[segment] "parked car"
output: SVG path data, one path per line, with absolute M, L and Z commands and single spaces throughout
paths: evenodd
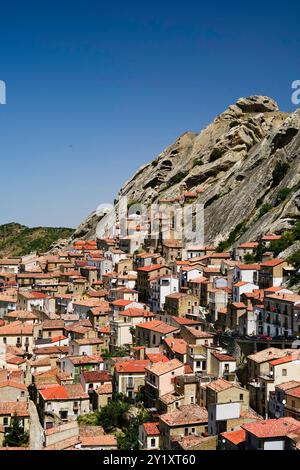
M 265 335 L 260 335 L 260 339 L 263 340 L 267 341 L 271 341 L 273 338 L 269 336 Z

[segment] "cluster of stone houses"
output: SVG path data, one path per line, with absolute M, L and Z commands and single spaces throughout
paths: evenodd
M 286 286 L 295 269 L 285 260 L 274 258 L 272 252 L 266 252 L 261 263 L 247 264 L 247 255 L 254 255 L 259 241 L 243 243 L 230 252 L 220 253 L 214 246 L 187 246 L 180 240 L 159 238 L 155 246 L 145 242 L 144 232 L 141 228 L 125 237 L 119 236 L 117 230 L 114 237 L 75 242 L 69 249 L 52 254 L 36 254 L 0 260 L 0 446 L 11 426 L 13 417 L 17 414 L 24 429 L 29 431 L 31 449 L 118 449 L 115 434 L 105 434 L 102 427 L 78 427 L 78 417 L 103 408 L 120 393 L 131 403 L 142 402 L 153 418 L 139 427 L 139 449 L 182 449 L 187 450 L 236 449 L 300 449 L 300 341 L 300 297 Z M 266 235 L 260 240 L 267 245 L 279 235 Z

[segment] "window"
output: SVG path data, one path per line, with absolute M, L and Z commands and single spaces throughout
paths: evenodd
M 196 367 L 199 368 L 201 367 L 201 361 L 196 361 Z
M 3 424 L 4 426 L 8 426 L 9 422 L 8 424 L 8 417 L 4 417 L 3 420 Z
M 7 339 L 5 336 L 3 339 L 3 343 L 6 344 L 7 344 Z
M 192 428 L 192 434 L 195 434 L 195 428 Z
M 188 428 L 184 428 L 184 432 L 185 436 L 188 436 L 189 434 L 189 429 Z
M 243 401 L 243 394 L 240 394 L 240 401 Z
M 155 438 L 151 438 L 151 447 L 155 447 L 156 443 L 156 442 Z
M 68 411 L 60 411 L 60 418 L 63 420 L 67 420 L 68 416 Z
M 282 376 L 287 376 L 287 369 L 282 369 Z

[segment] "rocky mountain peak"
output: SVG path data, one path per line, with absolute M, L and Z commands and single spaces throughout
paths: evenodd
M 178 197 L 183 189 L 198 194 L 195 202 L 205 204 L 205 242 L 210 243 L 218 243 L 232 237 L 234 231 L 236 241 L 256 238 L 262 233 L 270 231 L 280 231 L 290 227 L 299 215 L 300 185 L 300 112 L 290 114 L 281 112 L 276 102 L 271 98 L 264 96 L 252 96 L 238 99 L 236 103 L 230 106 L 209 125 L 199 133 L 187 132 L 182 135 L 151 162 L 143 166 L 120 189 L 119 196 L 127 195 L 129 203 L 141 202 L 147 205 L 167 198 Z M 95 235 L 95 230 L 99 216 L 91 214 L 76 231 L 73 238 L 88 238 Z

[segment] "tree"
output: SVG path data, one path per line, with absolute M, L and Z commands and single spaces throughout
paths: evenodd
M 117 399 L 109 402 L 108 405 L 100 409 L 98 417 L 98 424 L 102 426 L 106 432 L 110 432 L 116 428 L 122 428 L 125 424 L 125 419 L 124 414 L 129 411 L 130 405 L 129 403 L 122 400 L 118 397 Z
M 10 429 L 6 434 L 4 438 L 3 444 L 4 448 L 5 446 L 12 447 L 24 447 L 28 445 L 29 441 L 29 433 L 25 431 L 24 430 L 23 425 L 22 427 L 20 418 L 18 418 L 17 414 L 15 414 L 12 421 L 12 425 Z
M 135 344 L 135 338 L 136 340 L 135 336 L 136 332 L 136 328 L 133 326 L 131 326 L 129 330 L 132 337 L 132 343 Z
M 253 254 L 247 253 L 244 258 L 244 262 L 247 264 L 249 264 L 254 263 L 255 259 L 256 258 L 252 255 Z
M 125 428 L 123 428 L 122 432 L 118 433 L 117 436 L 118 450 L 138 450 L 139 446 L 138 442 L 139 426 L 146 422 L 151 421 L 151 416 L 147 410 L 142 407 L 136 417 L 130 419 L 130 421 Z

